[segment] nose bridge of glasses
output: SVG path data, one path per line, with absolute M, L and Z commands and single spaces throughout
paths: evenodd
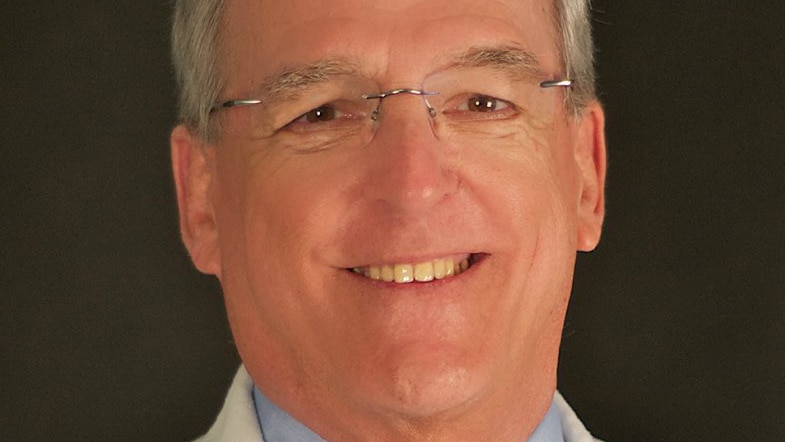
M 428 91 L 423 89 L 405 88 L 399 88 L 381 92 L 374 94 L 363 94 L 361 98 L 368 100 L 378 100 L 378 103 L 370 118 L 375 121 L 378 120 L 381 114 L 381 107 L 383 99 L 401 95 L 414 95 L 422 98 L 422 101 L 428 113 L 431 118 L 435 117 L 436 111 L 427 99 L 427 97 L 439 95 L 439 92 L 433 91 Z

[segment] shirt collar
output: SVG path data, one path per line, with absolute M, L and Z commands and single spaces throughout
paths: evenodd
M 254 403 L 264 441 L 269 442 L 326 442 L 322 438 L 271 402 L 258 388 L 254 387 L 253 392 Z
M 253 398 L 257 416 L 264 440 L 268 442 L 326 442 L 322 438 L 271 402 L 258 388 L 253 387 Z M 544 418 L 526 442 L 564 442 L 564 436 L 562 431 L 560 415 L 558 410 L 552 403 Z
M 561 417 L 557 408 L 553 402 L 552 402 L 545 416 L 538 426 L 529 438 L 527 442 L 564 442 L 564 436 L 561 424 Z

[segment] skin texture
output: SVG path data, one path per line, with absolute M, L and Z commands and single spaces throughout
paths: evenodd
M 567 116 L 555 90 L 556 115 L 526 126 L 500 150 L 490 145 L 457 147 L 434 137 L 418 97 L 400 96 L 384 101 L 385 116 L 367 147 L 303 154 L 267 148 L 264 141 L 251 139 L 252 110 L 237 108 L 222 114 L 223 134 L 217 145 L 208 145 L 182 125 L 173 130 L 171 143 L 183 238 L 197 268 L 220 278 L 238 351 L 256 384 L 277 404 L 328 440 L 471 440 L 524 441 L 547 412 L 556 383 L 556 366 L 562 326 L 569 297 L 576 251 L 591 251 L 599 240 L 602 221 L 605 154 L 602 108 L 592 102 L 580 118 Z M 555 77 L 562 75 L 550 7 L 545 1 L 400 0 L 395 2 L 290 0 L 285 2 L 231 1 L 224 19 L 223 60 L 227 82 L 222 98 L 251 97 L 262 79 L 285 68 L 330 57 L 353 59 L 383 88 L 414 87 L 442 64 L 445 55 L 478 45 L 516 47 L 536 54 L 543 74 Z M 416 262 L 465 253 L 481 253 L 483 258 L 460 276 L 431 283 L 394 285 L 364 278 L 346 269 L 380 263 Z

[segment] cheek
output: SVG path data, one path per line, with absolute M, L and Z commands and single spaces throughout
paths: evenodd
M 325 273 L 333 270 L 320 261 L 321 251 L 333 242 L 335 225 L 344 206 L 341 187 L 335 178 L 318 171 L 326 169 L 323 165 L 315 167 L 316 163 L 301 158 L 287 159 L 255 153 L 264 151 L 259 149 L 244 155 L 230 155 L 231 149 L 242 152 L 237 146 L 221 146 L 226 150 L 217 160 L 217 179 L 214 184 L 214 200 L 221 244 L 223 273 L 221 280 L 234 330 L 247 338 L 237 340 L 239 344 L 250 343 L 266 348 L 276 346 L 263 337 L 276 336 L 279 343 L 309 341 L 301 337 L 314 335 L 308 324 L 316 324 L 329 313 L 327 304 L 320 300 Z
M 503 245 L 497 252 L 502 271 L 496 283 L 509 287 L 510 292 L 527 294 L 512 299 L 505 309 L 518 312 L 539 312 L 537 316 L 521 323 L 533 324 L 543 318 L 554 317 L 547 312 L 557 312 L 565 302 L 570 289 L 577 236 L 577 204 L 575 187 L 577 171 L 572 153 L 569 132 L 549 132 L 547 137 L 531 137 L 517 149 L 505 152 L 487 151 L 464 160 L 466 164 L 471 164 L 466 175 L 466 183 L 477 200 L 477 205 L 486 208 L 485 221 L 488 231 L 499 235 L 495 243 Z
M 571 139 L 567 130 L 534 130 L 534 135 L 525 134 L 516 144 L 500 149 L 488 149 L 468 151 L 462 161 L 465 171 L 466 184 L 479 200 L 480 205 L 489 209 L 487 222 L 495 226 L 496 231 L 507 232 L 513 237 L 536 237 L 541 230 L 565 233 L 573 231 L 565 228 L 565 224 L 572 224 L 576 215 L 576 199 L 577 171 L 571 148 Z
M 270 274 L 305 272 L 322 258 L 322 252 L 333 245 L 350 199 L 346 197 L 346 171 L 335 167 L 316 156 L 289 156 L 265 154 L 265 149 L 247 150 L 245 155 L 227 156 L 219 171 L 221 179 L 219 202 L 224 222 L 220 230 L 227 240 L 222 242 L 227 246 L 234 259 L 233 265 L 246 267 L 248 278 L 271 278 Z

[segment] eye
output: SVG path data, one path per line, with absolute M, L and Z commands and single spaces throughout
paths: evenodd
M 344 100 L 335 100 L 319 105 L 296 117 L 284 126 L 287 130 L 294 131 L 327 130 L 334 130 L 348 126 L 355 125 L 365 120 L 369 114 L 368 106 L 372 104 L 364 100 L 360 101 Z
M 293 121 L 295 123 L 314 123 L 329 122 L 341 117 L 341 113 L 333 107 L 324 105 L 313 109 Z
M 456 94 L 454 98 L 446 102 L 442 112 L 453 121 L 489 121 L 506 120 L 519 115 L 520 111 L 518 107 L 510 101 L 495 97 L 497 96 L 475 93 L 467 94 Z
M 288 131 L 302 132 L 309 131 L 333 130 L 355 120 L 354 111 L 344 103 L 327 103 L 314 108 L 300 115 L 289 122 L 282 128 Z
M 485 95 L 475 95 L 468 98 L 465 104 L 465 109 L 461 106 L 458 110 L 464 110 L 474 112 L 488 113 L 503 110 L 508 108 L 512 105 L 506 101 L 494 97 Z

